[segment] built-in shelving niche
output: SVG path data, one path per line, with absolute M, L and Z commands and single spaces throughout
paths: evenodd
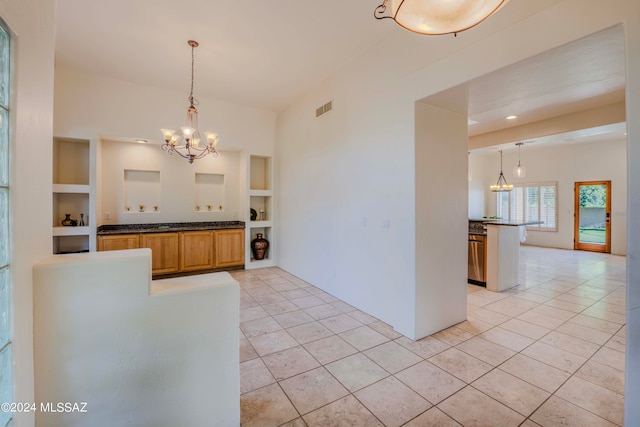
M 196 212 L 223 212 L 225 208 L 225 178 L 223 174 L 197 173 L 195 175 L 195 194 L 194 207 Z
M 270 246 L 267 253 L 266 257 L 262 260 L 256 260 L 253 258 L 253 254 L 251 254 L 251 263 L 264 263 L 269 262 L 272 258 L 272 252 L 273 248 L 271 246 L 271 242 L 272 238 L 271 233 L 271 227 L 257 227 L 253 228 L 250 228 L 250 242 L 257 238 L 258 233 L 262 234 L 264 239 L 268 240 L 270 242 Z
M 152 213 L 159 212 L 161 208 L 160 201 L 161 203 L 160 171 L 144 170 L 128 170 L 124 169 L 124 185 L 123 204 L 125 213 Z
M 271 157 L 255 156 L 250 156 L 250 190 L 272 190 L 271 177 Z

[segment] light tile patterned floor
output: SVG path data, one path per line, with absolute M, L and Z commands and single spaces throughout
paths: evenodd
M 241 287 L 240 329 L 241 413 L 242 426 L 488 426 L 606 426 L 623 425 L 625 322 L 625 258 L 594 253 L 525 247 L 521 248 L 521 286 L 502 293 L 492 293 L 481 287 L 468 285 L 468 320 L 414 343 L 382 322 L 278 268 L 233 272 Z

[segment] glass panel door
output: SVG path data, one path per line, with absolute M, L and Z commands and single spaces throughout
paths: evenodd
M 611 181 L 593 181 L 591 182 L 575 182 L 574 241 L 574 249 L 610 253 L 610 231 Z

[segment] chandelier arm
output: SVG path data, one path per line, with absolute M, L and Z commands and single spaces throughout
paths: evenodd
M 374 17 L 377 19 L 393 18 L 391 16 L 386 14 L 387 8 L 386 4 L 388 0 L 384 0 L 384 1 L 381 5 L 377 6 L 375 10 L 374 11 Z

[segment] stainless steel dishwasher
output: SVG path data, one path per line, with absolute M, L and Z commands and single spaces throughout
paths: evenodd
M 485 251 L 486 235 L 481 235 L 469 234 L 468 245 L 468 282 L 474 284 L 486 286 L 486 274 Z

